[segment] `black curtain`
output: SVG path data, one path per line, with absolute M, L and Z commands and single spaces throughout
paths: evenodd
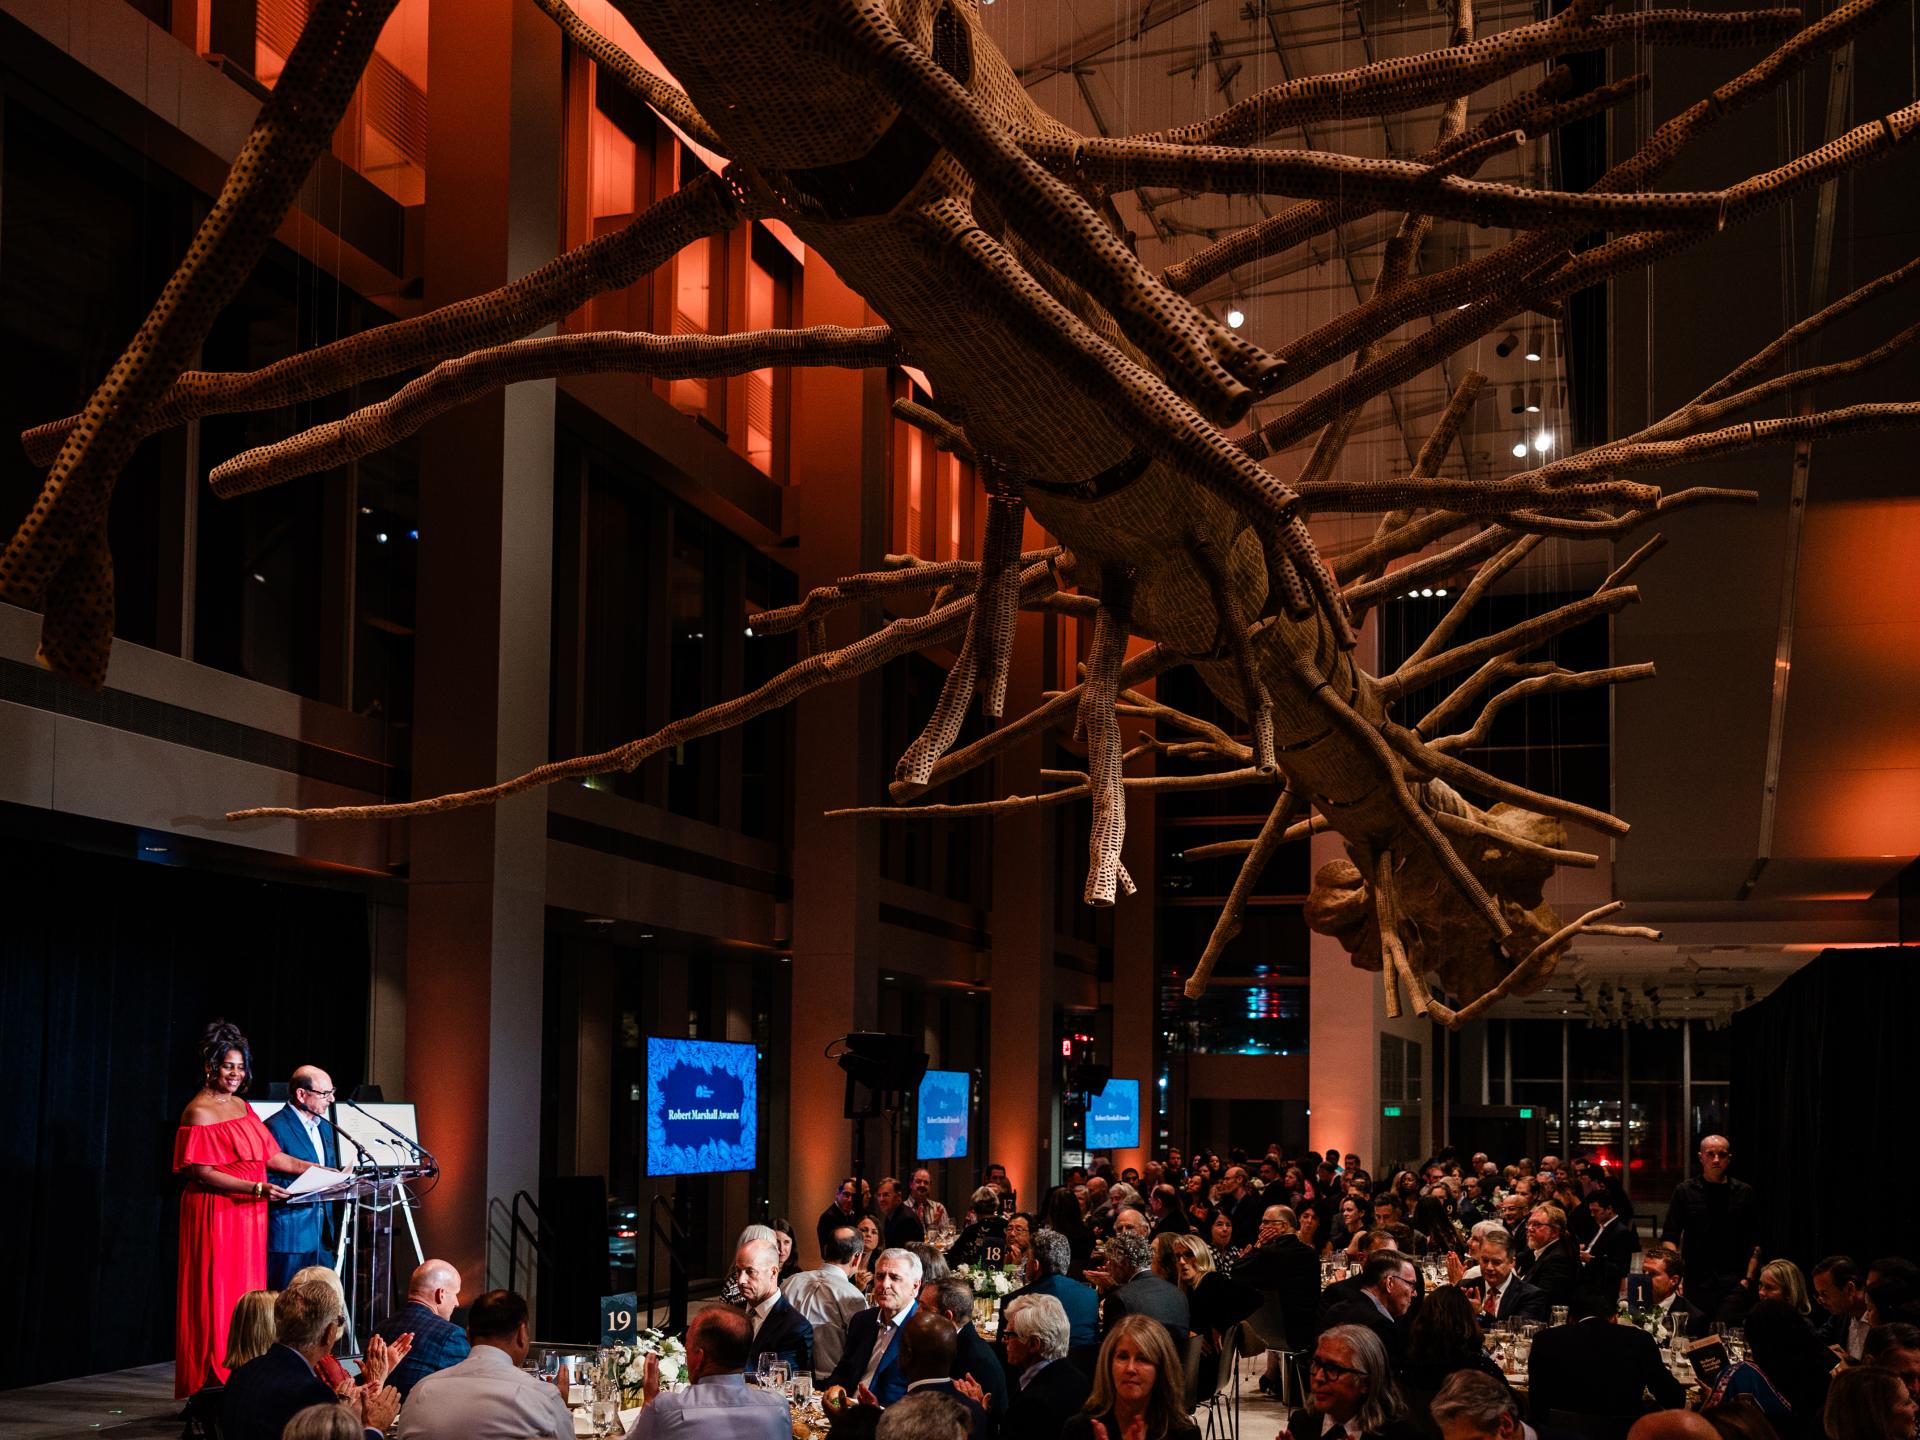
M 1827 950 L 1733 1022 L 1732 1130 L 1734 1173 L 1756 1186 L 1765 1258 L 1792 1258 L 1809 1276 L 1813 1265 L 1828 1254 L 1849 1254 L 1864 1265 L 1883 1255 L 1920 1256 L 1920 1211 L 1911 1203 L 1920 1174 L 1920 1150 L 1902 1122 L 1914 1063 L 1914 1016 L 1920 1013 L 1920 953 L 1913 949 Z
M 304 1062 L 328 1068 L 342 1094 L 364 1078 L 370 965 L 367 900 L 363 894 L 153 864 L 55 845 L 0 840 L 0 863 L 12 898 L 0 936 L 0 1044 L 9 1081 L 0 1091 L 0 1144 L 7 1160 L 0 1190 L 0 1231 L 8 1257 L 0 1313 L 0 1389 L 172 1359 L 179 1187 L 170 1171 L 179 1113 L 199 1082 L 197 1044 L 207 1021 L 224 1015 L 248 1035 L 255 1063 L 253 1099 Z

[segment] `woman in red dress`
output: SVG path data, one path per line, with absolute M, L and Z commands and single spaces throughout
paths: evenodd
M 207 1029 L 202 1048 L 205 1082 L 184 1110 L 175 1143 L 174 1168 L 188 1177 L 181 1201 L 176 1342 L 176 1398 L 189 1397 L 207 1383 L 224 1383 L 228 1331 L 235 1303 L 248 1291 L 266 1288 L 267 1200 L 286 1197 L 286 1192 L 266 1180 L 267 1169 L 297 1174 L 314 1163 L 287 1155 L 243 1098 L 252 1076 L 250 1049 L 238 1027 L 218 1020 Z

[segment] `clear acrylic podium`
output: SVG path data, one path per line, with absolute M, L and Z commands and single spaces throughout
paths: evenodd
M 415 1164 L 359 1168 L 331 1187 L 291 1198 L 285 1203 L 297 1205 L 343 1203 L 346 1208 L 340 1227 L 335 1260 L 347 1301 L 348 1343 L 356 1354 L 361 1348 L 361 1335 L 370 1335 L 394 1308 L 395 1280 L 393 1269 L 394 1213 L 403 1217 L 417 1265 L 424 1260 L 412 1212 L 415 1201 L 410 1185 L 420 1179 L 438 1174 L 436 1166 Z

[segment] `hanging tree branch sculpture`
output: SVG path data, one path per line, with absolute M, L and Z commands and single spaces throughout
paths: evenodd
M 1085 896 L 1102 906 L 1133 890 L 1120 858 L 1127 791 L 1269 784 L 1274 798 L 1257 836 L 1188 852 L 1242 858 L 1227 906 L 1187 986 L 1196 995 L 1236 932 L 1261 870 L 1287 840 L 1336 830 L 1350 858 L 1322 868 L 1306 916 L 1382 975 L 1387 1000 L 1454 1025 L 1540 983 L 1576 935 L 1652 933 L 1608 922 L 1616 904 L 1563 923 L 1542 896 L 1555 868 L 1597 863 L 1566 844 L 1563 818 L 1621 835 L 1624 821 L 1492 777 L 1458 758 L 1503 707 L 1528 696 L 1646 679 L 1651 665 L 1573 672 L 1525 656 L 1560 632 L 1638 601 L 1629 579 L 1656 540 L 1583 598 L 1484 638 L 1455 643 L 1463 603 L 1395 673 L 1374 678 L 1354 662 L 1355 626 L 1370 607 L 1423 578 L 1467 574 L 1470 604 L 1548 535 L 1614 539 L 1689 504 L 1754 498 L 1701 486 L 1664 494 L 1646 477 L 1671 465 L 1819 436 L 1920 423 L 1920 404 L 1847 405 L 1774 420 L 1733 417 L 1879 366 L 1920 338 L 1919 326 L 1852 360 L 1765 378 L 1798 340 L 1905 282 L 1919 261 L 1841 299 L 1642 432 L 1501 480 L 1445 480 L 1441 466 L 1483 378 L 1463 379 L 1407 478 L 1383 482 L 1340 473 L 1357 409 L 1527 311 L 1549 313 L 1574 292 L 1692 245 L 1907 142 L 1920 120 L 1913 104 L 1776 169 L 1714 191 L 1660 192 L 1657 177 L 1727 115 L 1766 96 L 1879 17 L 1884 0 L 1851 0 L 1802 29 L 1797 11 L 1601 13 L 1601 0 L 1576 0 L 1554 18 L 1475 40 L 1468 0 L 1456 0 L 1453 43 L 1433 52 L 1287 82 L 1177 131 L 1118 138 L 1078 136 L 1033 103 L 964 0 L 614 0 L 681 84 L 650 73 L 557 0 L 535 0 L 601 68 L 729 162 L 607 235 L 498 290 L 240 375 L 185 371 L 209 324 L 257 260 L 356 83 L 392 0 L 321 0 L 201 234 L 140 333 L 81 414 L 27 432 L 27 453 L 51 468 L 42 496 L 0 559 L 0 598 L 45 608 L 42 660 L 93 684 L 104 679 L 113 618 L 104 518 L 114 479 L 140 437 L 199 416 L 290 405 L 379 377 L 425 371 L 386 402 L 221 465 L 211 479 L 222 496 L 280 483 L 393 442 L 450 408 L 515 379 L 617 369 L 659 376 L 729 375 L 773 365 L 918 365 L 932 379 L 940 410 L 903 403 L 897 413 L 980 467 L 990 493 L 983 559 L 930 565 L 902 556 L 754 619 L 757 632 L 805 631 L 807 657 L 757 689 L 618 747 L 455 794 L 400 804 L 234 814 L 343 820 L 430 814 L 621 768 L 931 645 L 959 647 L 933 718 L 897 764 L 892 799 L 911 801 L 1055 725 L 1086 736 L 1087 771 L 1048 772 L 1045 792 L 963 805 L 897 803 L 838 815 L 957 818 L 1084 802 L 1095 812 Z M 532 334 L 749 217 L 781 218 L 871 304 L 886 326 L 703 337 Z M 1473 92 L 1528 65 L 1623 44 L 1764 47 L 1755 64 L 1665 124 L 1582 194 L 1534 190 L 1475 179 L 1488 158 L 1644 91 L 1639 75 L 1576 96 L 1566 66 L 1469 124 Z M 1262 350 L 1184 298 L 1231 271 L 1381 209 L 1402 213 L 1372 294 L 1341 316 Z M 1144 184 L 1293 197 L 1298 203 L 1153 276 L 1109 223 L 1111 192 Z M 954 750 L 969 707 L 1001 715 L 1017 609 L 1043 608 L 1091 621 L 1093 642 L 1083 682 Z M 1260 148 L 1279 129 L 1334 116 L 1387 115 L 1441 104 L 1434 144 L 1411 162 Z M 1247 724 L 1251 743 L 1144 696 L 1137 687 L 1186 664 Z M 1417 276 L 1419 240 L 1437 215 L 1518 231 L 1487 255 Z M 825 615 L 869 597 L 929 593 L 930 606 L 839 648 L 826 644 Z M 1380 514 L 1369 541 L 1328 561 L 1303 522 L 1326 510 Z M 1347 371 L 1263 426 L 1229 435 L 1254 401 L 1351 359 Z M 1407 725 L 1389 711 L 1433 678 L 1471 674 L 1429 715 Z M 1198 775 L 1127 776 L 1126 763 L 1147 752 L 1219 765 Z M 1311 457 L 1290 485 L 1260 459 L 1317 434 Z M 1060 544 L 1020 554 L 1028 510 Z M 1123 720 L 1166 727 L 1123 749 Z M 1612 238 L 1575 254 L 1595 228 Z

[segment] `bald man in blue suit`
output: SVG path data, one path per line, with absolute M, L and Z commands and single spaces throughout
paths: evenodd
M 295 1204 L 272 1202 L 268 1216 L 268 1288 L 283 1290 L 293 1275 L 306 1266 L 334 1264 L 338 1204 L 325 1203 Z M 265 1122 L 286 1154 L 337 1168 L 337 1146 L 331 1121 L 325 1117 L 335 1093 L 332 1079 L 318 1067 L 304 1066 L 295 1071 L 289 1086 L 289 1102 Z M 268 1178 L 277 1185 L 290 1185 L 294 1177 L 270 1173 Z

